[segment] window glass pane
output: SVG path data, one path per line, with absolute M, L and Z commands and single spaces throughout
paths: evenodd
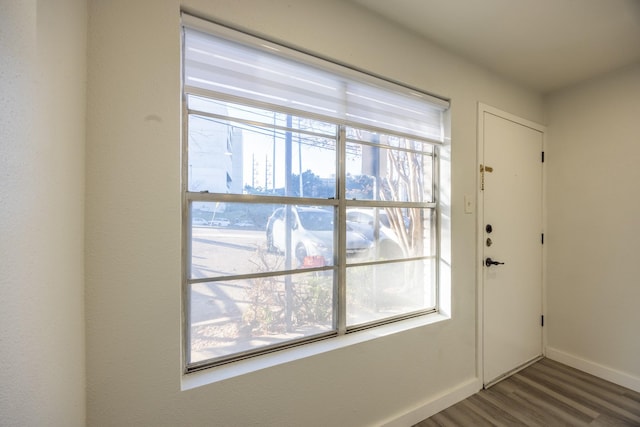
M 428 256 L 432 256 L 431 216 L 434 210 L 426 208 L 358 208 L 347 208 L 346 215 L 348 233 L 357 231 L 367 238 L 372 244 L 369 260 L 375 261 Z M 347 262 L 358 262 L 360 259 L 348 259 Z
M 216 115 L 220 115 L 232 119 L 237 119 L 271 126 L 288 127 L 311 133 L 322 134 L 333 138 L 337 133 L 337 125 L 322 121 L 290 115 L 283 113 L 214 99 L 210 99 L 192 95 L 188 95 L 188 109 L 200 111 Z M 287 125 L 287 117 L 291 117 L 290 125 Z
M 366 130 L 350 127 L 346 127 L 346 134 L 347 140 L 355 142 L 362 142 L 384 146 L 395 148 L 402 148 L 420 152 L 429 153 L 433 152 L 433 147 L 431 144 L 424 142 L 410 139 L 390 134 L 382 134 Z
M 395 201 L 410 202 L 433 202 L 433 181 L 432 177 L 433 165 L 433 156 L 421 152 L 404 150 L 368 145 L 357 144 L 352 142 L 347 145 L 346 166 L 346 199 Z
M 289 125 L 288 129 L 277 129 L 270 126 L 231 121 L 191 114 L 189 118 L 188 190 L 194 192 L 273 195 L 283 195 L 295 197 L 330 198 L 336 196 L 336 138 L 296 131 L 306 125 L 313 126 L 313 122 L 304 123 L 303 119 L 284 116 Z
M 347 326 L 354 326 L 412 312 L 431 309 L 435 307 L 435 296 L 432 271 L 433 259 L 427 259 L 392 263 L 376 264 L 352 267 L 347 267 Z
M 270 204 L 192 202 L 191 219 L 191 278 L 195 279 L 281 271 L 302 268 L 324 267 L 334 265 L 334 253 L 335 209 L 331 207 L 281 205 Z M 349 236 L 348 255 L 353 257 L 364 256 L 370 253 L 371 241 L 357 233 Z
M 281 269 L 281 261 L 269 255 L 266 251 L 266 240 L 265 229 L 268 218 L 279 205 L 258 204 L 196 202 L 192 202 L 191 209 L 191 278 L 204 278 L 271 271 Z
M 264 277 L 242 280 L 231 280 L 216 282 L 198 283 L 190 285 L 190 307 L 189 320 L 190 334 L 189 363 L 195 363 L 203 360 L 224 357 L 237 353 L 252 350 L 258 350 L 290 341 L 333 331 L 333 288 L 332 275 L 321 275 L 313 273 Z

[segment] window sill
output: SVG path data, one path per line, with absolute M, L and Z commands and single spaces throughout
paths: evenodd
M 247 359 L 200 371 L 183 375 L 181 381 L 181 390 L 185 391 L 268 368 L 343 348 L 353 345 L 391 335 L 412 329 L 440 322 L 450 318 L 442 313 L 434 313 L 368 329 L 333 338 Z

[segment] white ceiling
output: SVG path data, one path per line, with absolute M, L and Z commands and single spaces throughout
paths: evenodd
M 350 0 L 387 18 L 476 63 L 543 93 L 547 93 L 640 61 L 640 0 Z

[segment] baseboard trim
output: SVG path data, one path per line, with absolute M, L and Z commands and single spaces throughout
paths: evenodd
M 382 427 L 401 427 L 412 426 L 429 417 L 457 403 L 478 392 L 482 387 L 482 380 L 475 378 L 449 390 L 422 404 L 412 409 L 408 412 L 394 416 L 381 424 Z
M 634 376 L 629 374 L 576 356 L 547 346 L 546 351 L 546 357 L 553 360 L 577 369 L 635 391 L 640 393 L 640 378 Z

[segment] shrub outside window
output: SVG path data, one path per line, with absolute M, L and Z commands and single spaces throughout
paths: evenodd
M 183 14 L 184 32 L 184 128 L 183 163 L 185 360 L 187 372 L 437 311 L 439 243 L 437 186 L 438 146 L 443 142 L 445 102 L 422 93 L 383 81 Z

